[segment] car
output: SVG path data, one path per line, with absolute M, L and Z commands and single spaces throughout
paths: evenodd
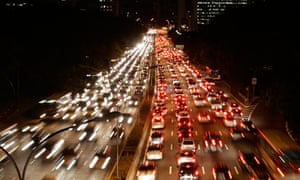
M 217 100 L 218 98 L 217 94 L 214 92 L 209 92 L 207 95 L 207 101 L 210 103 L 213 101 Z
M 230 137 L 231 135 L 232 140 L 240 140 L 244 138 L 245 138 L 244 128 L 243 130 L 241 127 L 237 126 L 235 127 L 233 127 L 229 129 Z
M 241 120 L 240 126 L 247 132 L 253 133 L 254 134 L 258 134 L 258 130 L 256 126 L 253 121 L 249 120 L 247 121 L 243 120 L 242 122 Z
M 247 173 L 251 173 L 252 170 L 253 172 L 253 168 L 258 167 L 262 167 L 263 165 L 263 161 L 260 159 L 261 158 L 254 153 L 252 152 L 246 152 L 239 150 L 238 153 L 238 162 L 241 167 L 243 170 L 249 172 Z
M 159 131 L 155 130 L 157 131 L 152 131 L 151 136 L 150 134 L 149 140 L 150 144 L 163 144 L 164 140 L 164 136 L 165 137 L 163 132 L 161 131 Z
M 214 165 L 212 169 L 212 174 L 213 180 L 232 180 L 233 178 L 232 173 L 227 164 L 223 163 L 218 163 L 214 164 Z
M 89 168 L 92 169 L 106 169 L 111 159 L 111 155 L 112 149 L 110 145 L 106 145 L 103 147 L 95 153 L 91 160 L 89 164 Z
M 83 152 L 81 148 L 81 144 L 79 143 L 80 144 L 76 144 L 69 146 L 65 147 L 62 151 L 60 156 L 59 157 L 56 161 L 56 165 L 55 169 L 59 169 L 61 167 L 66 167 L 67 170 L 69 170 L 73 167 L 77 165 L 79 158 Z
M 195 97 L 197 98 L 193 98 L 194 103 L 196 107 L 201 107 L 210 105 L 209 104 L 209 103 L 206 98 L 202 97 Z
M 242 120 L 243 118 L 243 113 L 241 109 L 236 108 L 236 109 L 231 110 L 229 113 L 233 116 L 234 116 L 235 120 L 236 119 Z
M 224 118 L 227 114 L 227 113 L 226 109 L 222 108 L 218 109 L 216 109 L 214 110 L 214 114 L 216 118 Z
M 130 113 L 122 113 L 122 114 L 119 118 L 119 123 L 123 123 L 132 124 L 133 120 L 134 120 L 134 116 Z
M 265 166 L 263 167 L 257 167 L 253 168 L 253 170 L 250 174 L 250 179 L 263 180 L 273 180 L 273 178 L 271 174 L 270 172 L 269 174 L 269 172 Z
M 197 98 L 201 96 L 200 92 L 195 90 L 196 91 L 192 91 L 191 94 L 191 95 L 193 99 Z
M 189 111 L 185 110 L 181 111 L 176 112 L 176 114 L 175 114 L 177 118 L 177 119 L 184 118 L 190 118 L 190 114 Z
M 146 155 L 146 159 L 149 160 L 159 160 L 163 159 L 163 148 L 162 144 L 150 144 L 147 149 Z
M 235 109 L 243 110 L 242 109 L 242 107 L 238 104 L 235 102 L 229 102 L 228 109 L 229 112 L 231 112 Z
M 199 112 L 197 116 L 197 119 L 199 123 L 209 123 L 213 122 L 213 118 L 212 118 L 210 113 L 207 111 L 203 112 Z
M 195 152 L 191 151 L 182 151 L 178 153 L 177 152 L 176 158 L 176 162 L 178 167 L 183 163 L 197 163 L 197 158 Z
M 221 136 L 218 132 L 206 131 L 204 135 L 204 141 L 203 139 L 204 145 L 204 151 L 210 151 L 214 152 L 218 151 L 222 151 L 224 147 L 224 144 L 221 138 Z
M 65 139 L 50 139 L 49 141 L 45 142 L 45 144 L 43 143 L 42 147 L 39 148 L 37 152 L 34 156 L 35 159 L 39 159 L 37 158 L 42 157 L 44 161 L 45 160 L 52 160 L 56 159 L 59 154 L 61 153 L 64 148 Z
M 136 96 L 131 96 L 127 99 L 127 103 L 129 107 L 135 107 L 139 106 L 140 101 L 140 97 Z
M 195 152 L 196 150 L 196 146 L 195 142 L 193 138 L 183 138 L 182 142 L 180 144 L 180 151 L 191 151 Z
M 165 127 L 165 120 L 163 116 L 157 115 L 159 116 L 153 116 L 151 121 L 152 123 L 152 129 L 164 129 Z
M 235 119 L 235 117 L 230 114 L 227 114 L 223 120 L 224 125 L 227 127 L 234 127 L 238 125 L 238 121 L 239 120 Z
M 266 165 L 264 163 L 259 156 L 252 152 L 247 152 L 239 151 L 238 161 L 240 166 L 241 166 L 242 170 L 246 171 L 249 174 L 250 178 L 250 179 L 267 180 L 271 180 L 273 179 L 272 176 L 267 169 Z
M 186 163 L 181 163 L 178 169 L 178 176 L 179 180 L 183 180 L 187 179 L 198 180 L 201 176 L 200 170 L 198 168 L 197 164 L 188 162 L 184 162 Z
M 178 129 L 177 134 L 178 138 L 178 142 L 181 143 L 184 138 L 192 138 L 193 136 L 192 128 L 188 126 L 182 126 Z
M 152 116 L 164 116 L 165 115 L 163 109 L 160 107 L 154 107 L 152 110 Z
M 138 167 L 136 175 L 137 179 L 138 180 L 155 180 L 157 175 L 157 167 L 155 161 L 146 161 Z
M 192 119 L 187 117 L 180 117 L 182 118 L 178 118 L 177 121 L 177 127 L 184 126 L 186 126 L 191 127 L 193 123 L 192 124 Z
M 111 132 L 110 137 L 112 139 L 118 137 L 119 139 L 123 139 L 125 134 L 125 128 L 124 128 L 122 123 L 118 123 L 120 124 L 114 126 Z
M 216 109 L 220 109 L 224 107 L 223 106 L 221 99 L 220 101 L 220 98 L 215 99 L 211 100 L 211 108 L 212 110 Z

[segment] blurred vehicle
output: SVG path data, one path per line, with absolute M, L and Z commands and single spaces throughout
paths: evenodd
M 223 142 L 221 138 L 221 135 L 217 132 L 206 131 L 204 135 L 204 151 L 211 151 L 213 152 L 218 151 L 222 151 L 224 146 Z
M 199 123 L 209 123 L 213 122 L 213 118 L 212 118 L 210 113 L 207 111 L 203 111 L 205 112 L 199 112 L 197 116 L 197 119 Z
M 213 166 L 212 171 L 213 180 L 232 180 L 233 178 L 231 171 L 227 165 L 223 163 L 217 163 Z
M 46 125 L 47 124 L 42 121 L 33 121 L 26 124 L 26 125 L 22 127 L 21 132 L 24 133 L 28 133 L 33 134 L 37 133 L 43 129 Z
M 191 138 L 193 137 L 192 128 L 188 126 L 180 126 L 182 127 L 178 128 L 177 134 L 178 138 L 178 142 L 181 143 L 184 138 Z
M 111 146 L 107 145 L 95 153 L 89 164 L 89 168 L 92 169 L 106 169 L 111 159 Z
M 242 110 L 242 107 L 236 103 L 234 102 L 230 102 L 228 105 L 228 111 L 231 112 L 235 110 L 236 109 Z
M 143 164 L 138 167 L 136 175 L 137 176 L 137 180 L 155 180 L 157 175 L 157 167 L 154 161 L 145 161 Z
M 149 160 L 159 160 L 163 159 L 163 148 L 162 144 L 150 144 L 147 149 L 146 155 L 146 159 Z
M 219 98 L 211 100 L 211 108 L 212 110 L 216 109 L 220 109 L 223 108 L 223 104 L 221 100 L 219 99 L 221 98 Z
M 166 114 L 162 108 L 160 107 L 154 107 L 152 110 L 152 116 L 162 116 L 166 115 Z
M 273 179 L 271 175 L 268 171 L 264 163 L 259 156 L 258 157 L 255 153 L 249 152 L 247 152 L 239 151 L 238 161 L 242 169 L 242 170 L 246 171 L 249 175 L 251 180 L 269 180 Z
M 164 129 L 165 127 L 165 120 L 163 116 L 153 116 L 151 121 L 152 123 L 152 129 Z
M 237 109 L 234 109 L 229 112 L 235 119 L 242 120 L 243 118 L 243 114 L 241 109 L 235 108 Z
M 176 159 L 177 166 L 179 166 L 183 163 L 195 163 L 196 165 L 197 161 L 197 158 L 195 152 L 191 151 L 182 151 L 178 153 L 177 152 Z
M 215 117 L 220 118 L 224 118 L 227 114 L 227 113 L 226 109 L 222 108 L 218 109 L 215 109 L 214 112 Z
M 135 107 L 139 106 L 140 101 L 140 97 L 136 96 L 131 96 L 127 99 L 127 103 L 129 107 Z
M 230 114 L 228 114 L 224 117 L 223 122 L 226 127 L 234 127 L 238 125 L 238 121 L 239 120 L 235 119 L 235 117 Z
M 4 149 L 5 151 L 12 155 L 13 154 L 16 152 L 19 147 L 19 139 L 18 137 L 14 135 L 15 136 L 9 137 L 11 138 L 4 140 L 6 141 L 2 141 L 0 145 L 3 149 L 2 149 L 0 151 L 0 162 L 2 162 L 8 159 L 8 158 L 7 154 L 2 150 Z
M 183 138 L 182 142 L 180 144 L 180 151 L 191 151 L 195 152 L 196 150 L 196 145 L 194 139 L 190 138 Z
M 248 120 L 250 121 L 241 121 L 240 125 L 245 131 L 250 132 L 254 134 L 258 134 L 258 130 L 256 126 L 253 122 L 254 121 Z
M 110 137 L 112 139 L 118 137 L 119 139 L 123 139 L 125 134 L 125 129 L 122 123 L 118 123 L 120 124 L 114 126 L 111 132 Z
M 125 123 L 126 122 L 128 124 L 132 124 L 133 120 L 133 115 L 130 113 L 122 113 L 122 114 L 119 118 L 119 123 Z
M 52 139 L 50 140 L 49 140 L 42 145 L 42 147 L 40 147 L 34 157 L 36 159 L 42 156 L 44 157 L 43 160 L 54 160 L 62 151 L 64 147 L 65 140 L 63 139 Z
M 150 134 L 149 140 L 150 144 L 163 144 L 164 140 L 164 136 L 165 137 L 163 132 L 161 131 L 152 131 L 151 136 Z
M 174 114 L 176 115 L 177 119 L 184 118 L 190 118 L 190 114 L 189 111 L 185 110 L 181 110 L 183 111 L 179 111 Z
M 196 107 L 201 107 L 210 105 L 209 104 L 209 103 L 206 98 L 202 97 L 195 97 L 197 98 L 193 98 L 193 101 Z
M 209 103 L 210 105 L 212 101 L 216 101 L 218 99 L 218 95 L 214 92 L 208 92 L 207 96 L 207 100 Z
M 191 118 L 183 117 L 182 118 L 178 118 L 177 121 L 177 126 L 178 128 L 182 126 L 186 126 L 191 127 L 193 123 L 192 124 L 192 119 Z
M 187 180 L 185 179 L 194 180 L 198 180 L 200 178 L 201 174 L 199 169 L 198 168 L 197 164 L 188 162 L 184 162 L 186 163 L 181 163 L 178 170 L 178 176 L 179 180 Z
M 69 170 L 73 167 L 77 165 L 79 159 L 83 151 L 81 149 L 81 143 L 65 147 L 62 151 L 60 155 L 56 161 L 56 166 L 55 168 L 56 170 L 62 167 L 66 167 L 67 170 Z
M 245 138 L 244 129 L 243 129 L 238 126 L 234 127 L 233 127 L 229 129 L 230 137 L 231 135 L 232 140 L 239 140 Z

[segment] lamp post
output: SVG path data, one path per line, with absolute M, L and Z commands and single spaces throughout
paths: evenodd
M 116 140 L 116 153 L 117 151 L 116 155 L 116 159 L 117 157 L 116 161 L 117 175 L 116 179 L 119 179 L 119 129 L 120 131 L 119 126 L 119 120 L 117 117 L 116 120 L 117 133 Z

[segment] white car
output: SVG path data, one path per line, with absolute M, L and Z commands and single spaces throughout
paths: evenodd
M 149 139 L 150 144 L 163 144 L 164 140 L 164 133 L 161 131 L 153 131 L 150 136 Z
M 180 166 L 180 164 L 185 163 L 195 163 L 197 162 L 197 158 L 194 152 L 192 151 L 183 151 L 179 153 L 178 152 L 176 160 L 177 166 Z
M 165 120 L 163 116 L 154 116 L 152 119 L 152 129 L 164 129 L 165 127 Z
M 196 145 L 194 140 L 190 138 L 184 138 L 181 143 L 180 146 L 180 151 L 191 151 L 195 152 L 196 150 Z
M 223 121 L 225 126 L 228 127 L 236 127 L 238 124 L 237 118 L 236 120 L 235 117 L 231 115 L 227 114 L 224 119 Z
M 244 138 L 245 138 L 244 130 L 238 126 L 236 127 L 230 128 L 230 135 L 232 138 L 232 140 L 240 140 Z
M 137 170 L 136 177 L 137 175 L 137 180 L 155 180 L 157 175 L 157 169 L 156 165 L 154 161 L 145 161 L 142 165 L 141 164 Z
M 227 115 L 227 111 L 225 109 L 221 108 L 220 109 L 216 109 L 214 110 L 214 114 L 216 118 L 223 118 Z
M 210 113 L 208 112 L 199 112 L 197 116 L 197 119 L 199 123 L 208 123 L 213 122 L 213 118 L 212 118 Z
M 208 106 L 209 104 L 206 98 L 202 97 L 196 97 L 198 98 L 193 98 L 194 103 L 196 107 Z
M 146 153 L 146 159 L 149 160 L 159 160 L 163 159 L 163 152 L 162 145 L 160 144 L 151 144 L 153 145 L 149 145 Z
M 211 109 L 215 110 L 213 109 L 219 109 L 223 108 L 223 105 L 220 99 L 215 99 L 217 100 L 211 100 Z

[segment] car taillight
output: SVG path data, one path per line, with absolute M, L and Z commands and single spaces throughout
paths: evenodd
M 232 179 L 232 176 L 231 171 L 228 170 L 228 174 L 230 179 Z
M 199 176 L 200 174 L 200 173 L 197 169 L 194 173 L 195 176 Z
M 222 148 L 223 147 L 223 143 L 220 139 L 219 144 Z
M 212 140 L 212 144 L 215 145 L 216 145 L 216 144 L 215 140 Z

